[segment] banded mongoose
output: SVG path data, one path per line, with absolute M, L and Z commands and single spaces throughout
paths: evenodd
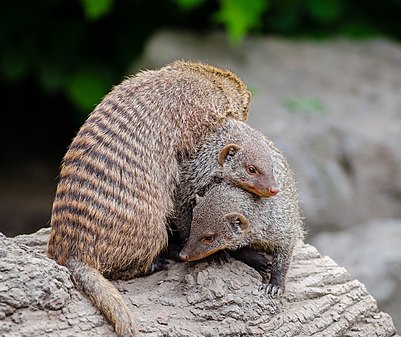
M 205 64 L 181 61 L 176 61 L 158 70 L 149 70 L 128 78 L 113 88 L 95 108 L 74 138 L 63 160 L 51 217 L 51 233 L 48 245 L 48 255 L 60 264 L 68 267 L 76 284 L 93 302 L 113 325 L 119 336 L 135 336 L 135 319 L 117 290 L 104 276 L 111 279 L 126 279 L 147 274 L 159 266 L 155 262 L 161 250 L 166 246 L 168 237 L 166 220 L 173 210 L 173 195 L 179 176 L 178 158 L 192 153 L 197 146 L 222 123 L 228 119 L 247 120 L 250 102 L 250 94 L 243 82 L 231 71 Z
M 303 239 L 303 221 L 299 204 L 298 193 L 293 174 L 288 165 L 287 161 L 276 147 L 272 146 L 270 153 L 272 157 L 273 169 L 279 191 L 277 195 L 270 198 L 262 198 L 245 190 L 224 181 L 222 183 L 213 185 L 202 197 L 198 197 L 197 203 L 193 209 L 193 218 L 190 229 L 190 235 L 180 254 L 180 258 L 184 261 L 192 261 L 204 258 L 218 251 L 225 249 L 235 251 L 242 248 L 246 248 L 245 253 L 249 256 L 249 251 L 261 252 L 266 253 L 266 260 L 271 253 L 273 257 L 272 261 L 266 261 L 266 267 L 271 270 L 265 270 L 255 267 L 262 275 L 262 288 L 267 293 L 273 295 L 280 295 L 284 293 L 286 277 L 295 244 L 298 240 Z M 251 264 L 261 262 L 257 256 Z M 241 249 L 236 254 L 241 255 Z M 270 278 L 265 276 L 270 272 Z
M 228 120 L 221 125 L 212 135 L 201 144 L 191 156 L 181 161 L 181 175 L 180 182 L 176 191 L 176 196 L 175 200 L 176 210 L 170 221 L 173 229 L 177 230 L 182 242 L 188 238 L 192 219 L 192 212 L 196 195 L 201 195 L 214 184 L 224 180 L 261 197 L 270 197 L 276 195 L 279 191 L 274 175 L 272 159 L 270 154 L 273 143 L 260 132 L 243 122 L 236 120 Z

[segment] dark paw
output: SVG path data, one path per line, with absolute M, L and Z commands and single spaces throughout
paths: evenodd
M 159 256 L 154 261 L 151 266 L 150 274 L 155 272 L 168 269 L 168 264 L 169 264 L 168 260 Z
M 267 283 L 262 283 L 260 287 L 259 286 L 259 290 L 263 292 L 267 295 L 270 295 L 274 297 L 278 297 L 283 295 L 284 293 L 284 287 L 278 286 L 279 285 L 274 285 L 270 283 L 266 284 Z
M 244 247 L 234 251 L 230 251 L 230 255 L 239 260 L 243 262 L 253 268 L 257 271 L 265 278 L 270 274 L 272 267 L 273 256 L 263 251 L 259 251 L 252 249 L 248 247 Z
M 267 254 L 267 253 L 260 251 L 261 252 L 258 251 L 253 254 L 255 254 L 252 261 L 248 264 L 251 266 L 262 275 L 269 274 L 272 268 L 272 255 Z

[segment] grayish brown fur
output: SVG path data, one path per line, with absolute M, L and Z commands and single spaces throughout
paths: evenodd
M 70 268 L 73 277 L 79 288 L 89 296 L 95 304 L 115 326 L 118 336 L 132 336 L 135 324 L 121 296 L 111 283 L 102 277 L 126 279 L 149 273 L 156 258 L 167 243 L 166 217 L 173 211 L 173 196 L 179 176 L 178 158 L 192 153 L 195 148 L 222 123 L 229 118 L 246 120 L 248 115 L 250 95 L 243 82 L 230 71 L 199 63 L 177 61 L 158 70 L 142 72 L 125 80 L 106 95 L 90 115 L 73 140 L 63 160 L 51 218 L 52 229 L 48 246 L 48 255 L 59 263 Z
M 224 181 L 219 184 L 214 184 L 197 203 L 193 210 L 193 220 L 191 226 L 189 238 L 180 254 L 182 259 L 188 261 L 201 259 L 222 249 L 236 250 L 242 247 L 248 247 L 254 250 L 265 252 L 273 255 L 270 279 L 263 278 L 265 292 L 278 296 L 284 292 L 286 275 L 291 261 L 293 249 L 297 241 L 303 238 L 303 223 L 295 180 L 286 160 L 278 149 L 272 145 L 269 152 L 272 158 L 274 175 L 280 192 L 275 196 L 268 198 L 262 198 Z
M 189 158 L 181 159 L 181 174 L 180 183 L 176 191 L 176 196 L 175 200 L 176 208 L 174 215 L 171 219 L 172 227 L 177 230 L 182 242 L 188 238 L 192 219 L 192 210 L 194 206 L 196 195 L 202 195 L 213 185 L 223 180 L 260 196 L 269 197 L 273 195 L 270 191 L 277 188 L 271 153 L 275 153 L 275 145 L 261 133 L 243 122 L 236 120 L 227 120 L 207 139 L 196 150 Z M 226 155 L 223 162 L 219 163 L 219 154 L 226 146 L 234 146 Z M 258 172 L 257 176 L 250 175 L 245 168 L 249 165 L 255 167 Z

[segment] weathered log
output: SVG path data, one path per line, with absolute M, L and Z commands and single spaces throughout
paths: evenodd
M 127 282 L 114 282 L 136 314 L 138 324 L 143 336 L 195 337 L 202 336 L 398 336 L 390 316 L 378 309 L 375 299 L 368 293 L 364 285 L 356 280 L 351 280 L 346 270 L 338 266 L 331 258 L 321 256 L 313 246 L 300 243 L 296 248 L 292 265 L 289 272 L 286 293 L 283 298 L 274 299 L 259 292 L 260 275 L 252 269 L 235 259 L 221 265 L 211 261 L 188 264 L 171 262 L 168 269 L 146 277 L 134 279 Z M 0 235 L 0 336 L 115 336 L 112 327 L 81 293 L 74 288 L 68 270 L 46 257 L 45 252 L 49 229 L 45 228 L 33 234 L 10 238 Z

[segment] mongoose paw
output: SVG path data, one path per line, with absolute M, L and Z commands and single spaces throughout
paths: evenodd
M 270 274 L 272 267 L 272 256 L 264 252 L 260 251 L 255 251 L 253 258 L 250 260 L 248 264 L 261 274 L 263 276 L 269 274 Z
M 168 269 L 168 264 L 169 264 L 168 260 L 159 256 L 153 261 L 149 274 L 151 274 L 155 272 Z
M 257 271 L 262 275 L 265 280 L 270 274 L 272 267 L 273 256 L 263 251 L 258 251 L 248 247 L 243 247 L 239 249 L 234 251 L 229 251 L 230 255 L 235 258 L 243 262 L 253 268 Z
M 278 297 L 284 294 L 284 290 L 283 287 L 276 285 L 269 283 L 268 284 L 264 283 L 263 282 L 259 289 L 260 291 L 264 291 L 264 292 L 266 295 L 270 295 L 274 297 Z

